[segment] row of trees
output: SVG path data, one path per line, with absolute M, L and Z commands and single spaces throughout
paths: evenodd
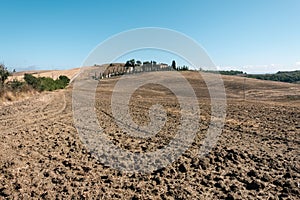
M 99 79 L 122 75 L 127 74 L 132 74 L 144 72 L 159 71 L 169 71 L 173 68 L 165 64 L 159 64 L 155 61 L 147 61 L 143 62 L 139 61 L 135 61 L 135 59 L 131 59 L 131 60 L 126 61 L 125 65 L 112 63 L 106 68 L 104 72 L 99 74 L 99 76 L 95 72 L 95 74 L 92 79 Z M 97 66 L 96 64 L 93 66 Z M 173 63 L 175 62 L 174 60 Z
M 236 70 L 214 70 L 216 71 L 210 70 L 206 70 L 200 69 L 200 71 L 212 73 L 217 73 L 223 75 L 246 75 L 246 73 L 242 71 Z
M 179 66 L 175 68 L 175 70 L 180 71 L 188 71 L 189 69 L 189 67 L 184 65 L 183 66 Z
M 130 67 L 141 66 L 142 64 L 144 65 L 151 64 L 155 65 L 158 63 L 155 61 L 146 61 L 142 63 L 142 62 L 138 60 L 139 61 L 135 61 L 135 59 L 130 59 L 132 60 L 128 60 L 125 64 L 125 67 Z M 173 60 L 171 66 L 172 69 L 174 70 L 181 71 L 185 71 L 189 70 L 189 67 L 184 65 L 182 66 L 176 66 L 176 62 L 177 61 Z

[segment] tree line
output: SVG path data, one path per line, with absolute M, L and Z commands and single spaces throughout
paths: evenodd
M 300 83 L 300 70 L 292 71 L 278 71 L 277 73 L 273 74 L 248 74 L 242 71 L 236 70 L 215 70 L 217 71 L 209 70 L 200 70 L 200 71 L 212 73 L 218 73 L 222 75 L 235 75 L 258 79 L 263 80 L 278 81 L 282 82 L 295 83 Z
M 274 74 L 260 74 L 254 75 L 256 74 L 251 74 L 247 75 L 247 77 L 252 78 L 254 78 L 262 80 L 267 80 L 276 81 L 292 83 L 300 83 L 300 70 L 295 70 L 297 71 L 280 71 Z

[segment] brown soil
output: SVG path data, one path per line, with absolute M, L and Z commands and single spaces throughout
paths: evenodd
M 227 97 L 227 114 L 225 126 L 217 144 L 210 154 L 203 158 L 199 158 L 198 151 L 209 124 L 210 118 L 210 102 L 207 89 L 204 82 L 199 74 L 195 72 L 184 72 L 183 74 L 195 89 L 201 111 L 201 124 L 194 142 L 190 148 L 172 164 L 162 169 L 146 174 L 136 174 L 126 173 L 105 166 L 94 158 L 80 140 L 73 123 L 72 112 L 72 88 L 49 93 L 38 94 L 28 99 L 0 107 L 0 143 L 1 147 L 0 168 L 0 198 L 17 199 L 32 199 L 36 198 L 51 199 L 91 199 L 95 198 L 111 199 L 115 198 L 128 199 L 299 199 L 300 167 L 299 157 L 300 153 L 300 112 L 299 85 L 246 79 L 246 86 L 242 77 L 223 76 Z M 163 130 L 153 138 L 147 139 L 131 138 L 116 126 L 111 116 L 110 99 L 113 88 L 118 78 L 101 80 L 97 92 L 96 111 L 100 124 L 109 138 L 117 145 L 133 152 L 141 152 L 152 151 L 168 143 L 174 135 L 180 117 L 178 103 L 172 92 L 165 88 L 154 84 L 147 85 L 136 91 L 132 97 L 130 111 L 136 123 L 145 124 L 150 120 L 147 113 L 150 106 L 159 102 L 164 106 L 168 114 L 168 120 Z M 164 73 L 173 72 L 152 72 L 164 77 Z

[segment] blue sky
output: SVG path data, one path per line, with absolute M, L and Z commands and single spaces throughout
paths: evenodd
M 300 0 L 294 0 L 209 0 L 205 1 L 199 0 L 153 0 L 149 1 L 137 0 L 106 0 L 98 1 L 54 0 L 50 1 L 42 0 L 0 0 L 0 23 L 1 27 L 0 38 L 0 61 L 11 69 L 23 70 L 32 69 L 59 69 L 79 67 L 91 50 L 106 39 L 111 36 L 130 29 L 145 27 L 159 27 L 172 29 L 186 34 L 202 45 L 219 69 L 238 69 L 251 73 L 274 72 L 281 70 L 289 70 L 300 69 Z M 164 60 L 156 60 L 163 62 L 169 62 L 169 57 Z

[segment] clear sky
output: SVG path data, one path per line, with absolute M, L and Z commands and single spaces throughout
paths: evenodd
M 202 45 L 219 69 L 239 69 L 250 73 L 273 72 L 280 70 L 291 70 L 300 69 L 300 0 L 208 0 L 204 1 L 200 0 L 110 0 L 89 1 L 63 0 L 0 0 L 0 28 L 0 61 L 11 69 L 23 70 L 32 69 L 58 69 L 79 67 L 90 51 L 107 38 L 120 32 L 131 29 L 145 27 L 159 27 L 172 29 L 186 34 Z M 169 62 L 169 59 L 156 61 Z

